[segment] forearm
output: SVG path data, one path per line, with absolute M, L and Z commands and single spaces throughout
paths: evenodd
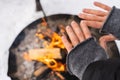
M 119 9 L 115 7 L 113 7 L 106 20 L 104 24 L 103 25 L 103 26 L 101 30 L 102 33 L 109 34 L 113 34 L 116 38 L 120 39 L 120 9 Z
M 87 39 L 87 40 L 83 42 L 78 45 L 73 49 L 72 50 L 68 55 L 67 58 L 67 65 L 68 71 L 72 74 L 76 76 L 80 79 L 82 79 L 83 74 L 87 66 L 91 63 L 99 60 L 103 60 L 107 59 L 107 56 L 104 50 L 95 42 L 93 38 L 91 38 Z
M 120 80 L 120 75 L 119 77 L 120 73 L 120 59 L 118 58 L 113 58 L 115 59 L 110 59 L 98 61 L 92 63 L 88 66 L 83 75 L 83 79 L 81 80 Z

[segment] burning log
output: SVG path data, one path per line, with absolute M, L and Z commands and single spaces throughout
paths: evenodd
M 40 39 L 44 39 L 45 41 L 43 42 L 47 42 L 50 44 L 46 45 L 45 46 L 44 48 L 57 48 L 55 47 L 64 49 L 65 48 L 62 42 L 60 34 L 57 34 L 57 33 L 53 31 L 49 28 L 43 26 L 39 29 L 38 30 L 35 35 Z M 59 25 L 60 31 L 61 32 L 65 32 L 65 29 L 63 25 Z M 46 39 L 46 37 L 50 39 L 50 40 L 51 41 L 46 40 Z M 43 44 L 44 46 L 44 43 Z
M 40 61 L 38 60 L 44 57 L 52 59 L 62 59 L 62 57 L 60 53 L 60 49 L 58 48 L 46 49 L 48 48 L 44 48 L 42 49 L 32 49 L 27 52 L 24 53 L 24 59 L 29 60 L 35 60 Z
M 61 80 L 65 80 L 65 79 L 59 72 L 55 72 L 55 73 Z
M 47 71 L 48 73 L 49 68 L 46 66 L 44 65 L 42 66 L 38 69 L 36 71 L 35 70 L 33 74 L 36 78 L 37 77 L 40 76 L 38 77 L 43 76 Z M 65 80 L 65 78 L 58 72 L 54 71 L 54 73 L 58 78 L 59 76 L 60 80 Z
M 41 74 L 45 74 L 43 73 L 49 69 L 47 66 L 42 66 L 34 72 L 33 75 L 37 77 L 43 75 Z
M 29 53 L 25 52 L 24 55 L 24 59 L 28 60 L 29 61 L 34 60 L 39 61 L 45 64 L 50 68 L 55 71 L 65 71 L 65 65 L 60 62 L 58 62 L 54 59 L 62 59 L 62 56 L 60 54 L 60 49 L 58 48 L 54 48 L 50 49 L 32 49 L 27 52 Z
M 60 33 L 65 33 L 66 31 L 65 30 L 65 26 L 61 24 L 62 25 L 58 25 L 59 30 L 60 28 Z

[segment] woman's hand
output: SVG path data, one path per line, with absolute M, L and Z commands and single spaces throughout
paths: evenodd
M 83 13 L 79 14 L 79 17 L 83 19 L 85 19 L 81 21 L 80 25 L 78 25 L 74 20 L 71 24 L 72 27 L 68 26 L 66 27 L 66 31 L 70 39 L 71 43 L 70 43 L 64 35 L 62 38 L 63 42 L 68 52 L 70 52 L 72 48 L 78 44 L 79 43 L 89 38 L 90 36 L 91 38 L 91 34 L 88 28 L 88 26 L 95 28 L 99 28 L 97 29 L 101 28 L 108 15 L 110 10 L 111 10 L 111 7 L 108 6 L 104 4 L 98 2 L 94 2 L 94 5 L 104 10 L 105 11 L 90 9 L 83 9 Z M 107 46 L 106 45 L 107 42 L 116 40 L 116 37 L 115 37 L 111 34 L 107 35 L 102 36 L 100 39 L 99 39 L 101 47 L 103 47 L 106 51 Z M 87 36 L 89 37 L 84 37 Z
M 91 37 L 92 37 L 89 28 L 88 30 L 88 26 L 85 21 L 81 21 L 80 25 L 79 25 L 74 21 L 71 22 L 71 27 L 69 26 L 66 27 L 66 31 L 70 40 L 70 41 L 67 39 L 65 35 L 63 36 L 62 37 L 63 44 L 64 44 L 68 52 L 70 52 L 72 49 L 74 47 L 80 43 Z M 102 36 L 99 40 L 100 41 L 100 45 L 106 52 L 107 48 L 107 44 L 106 46 L 107 42 L 108 42 L 116 40 L 116 37 L 115 37 L 111 34 L 107 35 Z
M 78 16 L 83 19 L 84 19 L 84 21 L 87 25 L 91 27 L 100 29 L 105 21 L 111 9 L 112 8 L 108 6 L 99 2 L 94 2 L 94 5 L 104 10 L 105 11 L 90 9 L 85 8 L 87 9 L 83 9 L 83 13 L 80 13 Z M 107 48 L 107 44 L 106 46 L 107 42 L 108 42 L 116 40 L 116 37 L 111 34 L 107 35 L 105 35 L 100 38 L 99 40 L 101 47 L 105 49 L 106 51 Z
M 83 21 L 82 20 L 79 26 L 75 21 L 72 21 L 71 26 L 72 27 L 68 26 L 66 27 L 66 31 L 70 40 L 70 43 L 69 40 L 65 37 L 67 36 L 62 36 L 62 39 L 63 43 L 65 46 L 68 52 L 70 52 L 72 49 L 74 47 L 78 44 L 82 42 L 91 37 L 92 37 L 87 25 L 85 25 L 87 24 Z
M 78 16 L 83 19 L 84 19 L 84 22 L 89 26 L 95 28 L 99 28 L 97 29 L 101 28 L 108 15 L 110 10 L 111 10 L 111 7 L 108 6 L 99 2 L 94 2 L 94 5 L 104 10 L 105 11 L 99 10 L 89 9 L 85 8 L 87 9 L 83 9 L 83 13 L 80 13 Z
M 111 34 L 107 35 L 105 35 L 101 37 L 100 36 L 99 42 L 101 47 L 106 51 L 107 51 L 107 44 L 108 42 L 116 40 L 117 38 Z

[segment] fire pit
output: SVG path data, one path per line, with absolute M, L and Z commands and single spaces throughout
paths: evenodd
M 76 16 L 61 14 L 57 14 L 59 15 L 55 15 L 47 17 L 47 24 L 46 21 L 45 22 L 44 18 L 40 18 L 40 19 L 32 23 L 25 28 L 18 36 L 12 45 L 9 51 L 10 51 L 9 60 L 9 69 L 8 74 L 12 79 L 13 80 L 74 80 L 78 80 L 76 77 L 72 76 L 67 72 L 65 67 L 66 51 L 60 37 L 65 31 L 65 26 L 69 24 L 72 20 L 80 21 Z
M 56 15 L 48 16 L 47 19 L 47 24 L 45 18 L 41 18 L 38 20 L 37 20 L 26 27 L 18 36 L 12 45 L 9 51 L 10 51 L 9 60 L 9 69 L 8 74 L 12 79 L 13 80 L 78 80 L 76 77 L 71 75 L 66 71 L 65 64 L 67 52 L 65 49 L 60 37 L 64 32 L 65 34 L 65 26 L 69 24 L 73 20 L 77 21 L 79 24 L 80 20 L 77 16 L 71 15 L 62 14 L 58 14 Z M 118 55 L 118 51 L 116 46 L 114 42 L 110 42 L 108 49 L 108 52 L 111 57 L 116 56 Z M 93 36 L 95 36 L 97 40 L 98 40 L 101 35 L 98 32 L 98 30 L 91 29 Z M 114 54 L 111 54 L 112 53 Z

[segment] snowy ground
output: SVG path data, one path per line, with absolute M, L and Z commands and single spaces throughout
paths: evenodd
M 41 17 L 43 17 L 43 16 L 42 12 L 36 12 L 35 9 L 35 0 L 23 0 L 25 1 L 17 0 L 0 0 L 0 26 L 1 24 L 0 30 L 1 34 L 0 35 L 0 67 L 0 80 L 9 80 L 11 79 L 7 77 L 7 71 L 8 67 L 7 66 L 9 53 L 8 50 L 12 43 L 16 37 L 24 27 L 25 27 L 32 22 Z M 93 4 L 92 4 L 94 0 L 40 0 L 44 9 L 46 14 L 49 15 L 57 14 L 59 13 L 63 14 L 64 13 L 71 14 L 75 14 L 77 15 L 82 9 L 86 7 L 86 8 L 91 7 L 89 8 L 94 8 Z M 96 0 L 107 4 L 111 6 L 115 5 L 120 8 L 120 4 L 119 0 L 114 0 L 114 3 L 113 0 Z M 120 43 L 118 44 L 119 46 L 120 44 Z

